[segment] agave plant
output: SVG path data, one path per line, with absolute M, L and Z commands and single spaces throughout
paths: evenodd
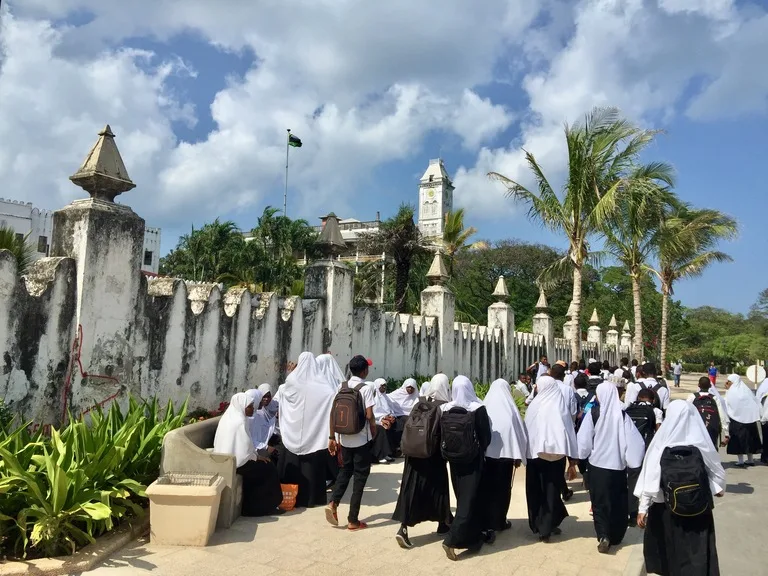
M 35 249 L 28 241 L 29 234 L 20 238 L 18 234 L 12 228 L 5 226 L 0 226 L 0 250 L 4 249 L 10 251 L 16 260 L 18 274 L 24 274 L 27 270 L 34 260 L 35 253 Z

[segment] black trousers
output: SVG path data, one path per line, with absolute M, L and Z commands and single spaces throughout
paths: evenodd
M 629 514 L 628 520 L 635 520 L 639 511 L 639 499 L 633 495 L 642 468 L 631 468 L 627 467 L 628 506 Z
M 356 524 L 359 520 L 359 514 L 363 493 L 371 468 L 371 442 L 360 447 L 354 448 L 342 447 L 342 466 L 339 470 L 332 496 L 332 503 L 338 505 L 343 497 L 351 480 L 354 479 L 348 518 L 349 523 Z

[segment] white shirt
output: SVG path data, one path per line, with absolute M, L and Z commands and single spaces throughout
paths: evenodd
M 540 362 L 539 361 L 538 366 L 537 379 L 548 372 L 549 368 L 549 367 L 544 364 Z
M 726 437 L 729 436 L 729 425 L 730 421 L 726 411 L 723 406 L 721 400 L 718 396 L 713 394 L 712 396 L 715 400 L 720 418 L 722 431 L 722 435 Z M 687 401 L 692 404 L 696 397 L 705 395 L 709 393 L 699 392 L 695 394 L 688 394 Z
M 568 385 L 563 382 L 557 381 L 558 386 L 560 390 L 564 400 L 567 408 L 573 418 L 575 418 L 578 412 L 578 404 L 576 395 L 573 389 Z
M 637 378 L 636 377 L 637 366 L 632 366 L 630 369 L 631 373 L 633 377 L 633 378 Z
M 626 391 L 624 404 L 625 408 L 629 406 L 636 401 L 640 390 L 644 388 L 651 389 L 659 382 L 652 378 L 646 378 L 628 385 Z M 656 392 L 658 396 L 662 410 L 666 410 L 670 402 L 669 390 L 664 387 L 660 387 Z
M 674 375 L 681 375 L 682 373 L 682 365 L 678 363 L 673 365 L 673 371 Z
M 530 395 L 530 392 L 526 384 L 518 380 L 515 384 L 515 389 L 526 398 Z
M 573 389 L 575 388 L 574 383 L 575 378 L 573 374 L 569 373 L 567 373 L 564 378 L 563 383 Z
M 372 439 L 368 420 L 366 419 L 362 430 L 356 434 L 349 435 L 341 434 L 338 435 L 341 446 L 349 448 L 355 448 L 363 446 Z M 375 395 L 373 389 L 369 386 L 363 385 L 359 391 L 362 396 L 364 409 L 373 408 L 375 404 Z M 353 375 L 348 381 L 348 387 L 354 388 L 363 383 L 363 380 Z

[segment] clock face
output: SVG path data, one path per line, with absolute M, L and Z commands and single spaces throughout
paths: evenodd
M 427 194 L 430 199 L 435 197 L 435 191 L 432 189 L 430 189 L 427 193 Z

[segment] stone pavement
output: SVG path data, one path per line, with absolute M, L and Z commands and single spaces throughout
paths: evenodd
M 562 524 L 563 534 L 548 544 L 540 543 L 528 528 L 524 486 L 525 480 L 523 467 L 516 474 L 509 516 L 513 523 L 512 530 L 500 534 L 494 546 L 485 546 L 480 554 L 461 557 L 458 562 L 448 561 L 441 547 L 441 538 L 434 533 L 437 524 L 422 524 L 410 530 L 411 539 L 416 547 L 410 550 L 399 549 L 394 538 L 397 526 L 391 519 L 402 471 L 402 463 L 374 466 L 364 497 L 361 518 L 370 523 L 367 530 L 355 533 L 327 525 L 322 508 L 297 511 L 272 519 L 240 519 L 227 531 L 217 532 L 207 548 L 175 548 L 155 546 L 145 540 L 127 547 L 87 574 L 91 576 L 122 576 L 146 574 L 157 576 L 234 574 L 239 572 L 279 576 L 295 575 L 336 576 L 344 570 L 357 574 L 393 574 L 407 570 L 409 576 L 445 575 L 471 572 L 473 576 L 497 574 L 517 574 L 529 576 L 588 575 L 616 576 L 640 574 L 642 563 L 640 541 L 643 533 L 637 528 L 628 529 L 624 545 L 606 555 L 598 554 L 586 493 L 579 489 L 567 505 L 570 516 Z M 339 516 L 343 520 L 347 507 L 342 503 Z M 573 489 L 580 488 L 580 481 L 572 484 Z

